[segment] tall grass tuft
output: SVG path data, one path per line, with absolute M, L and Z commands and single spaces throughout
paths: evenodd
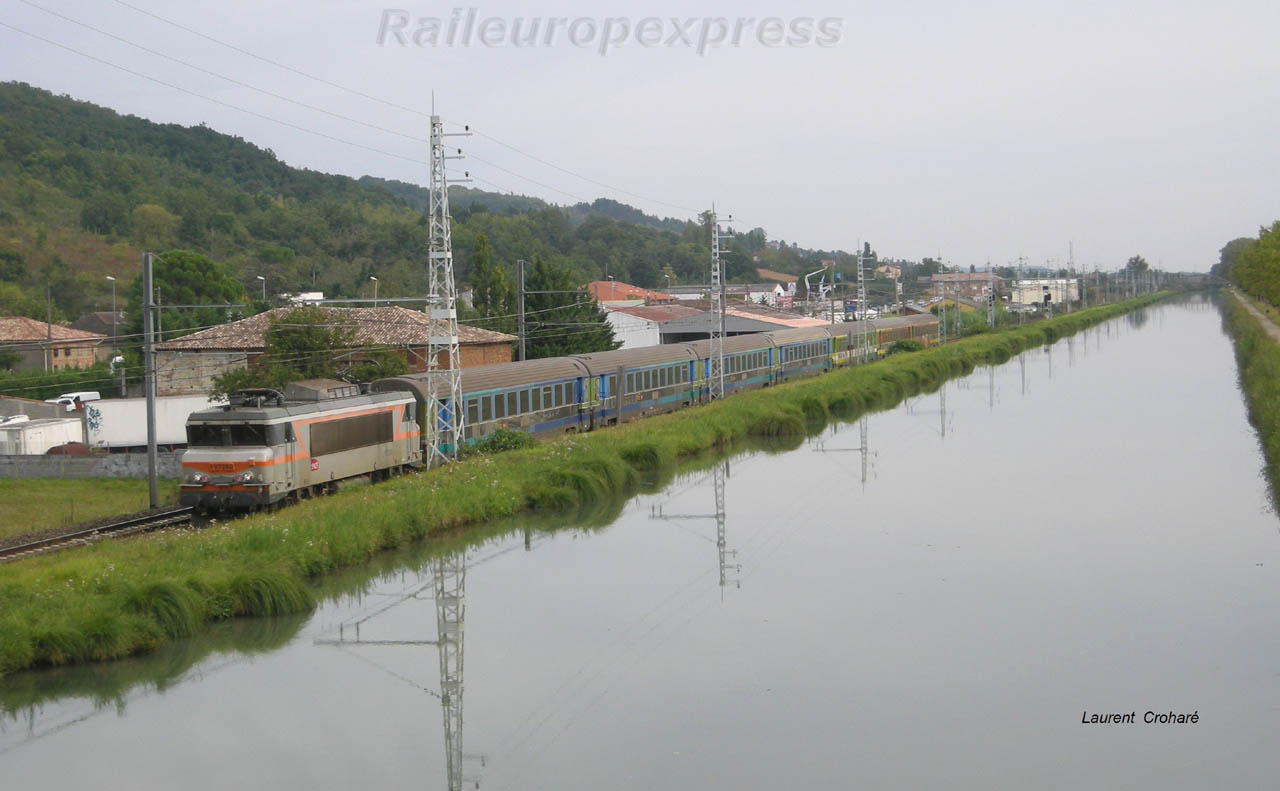
M 205 619 L 205 609 L 203 599 L 194 589 L 168 580 L 148 584 L 127 593 L 125 603 L 132 611 L 153 618 L 167 637 L 174 638 L 188 637 L 194 635 Z
M 237 615 L 270 616 L 292 613 L 310 609 L 314 604 L 314 596 L 297 578 L 278 572 L 240 573 L 230 581 L 230 593 L 233 613 Z

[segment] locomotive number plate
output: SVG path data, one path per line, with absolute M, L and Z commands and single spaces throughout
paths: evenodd
M 211 471 L 216 472 L 229 472 L 234 471 L 234 463 L 211 463 L 209 466 Z

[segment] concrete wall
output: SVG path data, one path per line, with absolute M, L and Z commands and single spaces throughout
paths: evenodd
M 202 352 L 158 351 L 156 357 L 157 390 L 160 396 L 206 394 L 212 390 L 214 377 L 246 367 L 249 356 L 246 352 Z
M 66 417 L 68 414 L 63 406 L 30 399 L 0 396 L 0 418 L 15 415 L 27 415 L 33 419 Z
M 19 455 L 0 455 L 0 478 L 147 478 L 147 457 L 145 453 L 103 454 L 84 456 Z M 165 478 L 177 478 L 181 476 L 180 467 L 181 451 L 174 453 L 158 453 L 158 476 Z

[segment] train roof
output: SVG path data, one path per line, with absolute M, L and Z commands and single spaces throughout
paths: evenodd
M 598 375 L 614 373 L 620 365 L 629 368 L 638 368 L 665 364 L 694 361 L 695 356 L 687 344 L 665 344 L 654 346 L 623 350 L 617 350 L 576 356 L 574 359 L 581 361 L 590 375 Z
M 832 336 L 826 325 L 816 327 L 808 327 L 780 330 L 769 333 L 778 346 L 800 343 L 821 339 L 828 339 Z
M 464 393 L 476 393 L 518 385 L 530 385 L 542 382 L 550 382 L 576 378 L 588 374 L 587 369 L 575 358 L 561 358 L 538 359 L 462 369 L 462 388 Z M 375 392 L 410 391 L 420 400 L 426 401 L 431 395 L 431 376 L 423 372 L 375 380 L 370 387 Z
M 311 414 L 349 407 L 394 402 L 404 398 L 403 393 L 387 392 L 368 394 L 310 402 L 287 402 L 282 406 L 236 406 L 226 405 L 194 412 L 189 415 L 188 422 L 232 422 L 239 423 L 269 420 L 279 418 Z
M 727 354 L 777 347 L 771 337 L 773 333 L 750 333 L 740 335 L 730 336 L 723 339 L 723 350 Z M 710 353 L 710 341 L 706 339 L 686 343 L 698 358 L 706 358 Z

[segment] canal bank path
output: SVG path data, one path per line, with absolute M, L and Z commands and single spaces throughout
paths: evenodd
M 1268 334 L 1275 343 L 1280 344 L 1280 325 L 1279 325 L 1261 312 L 1257 308 L 1247 297 L 1240 293 L 1238 289 L 1232 288 L 1231 291 L 1233 295 L 1242 306 L 1252 315 L 1257 319 L 1262 327 Z

